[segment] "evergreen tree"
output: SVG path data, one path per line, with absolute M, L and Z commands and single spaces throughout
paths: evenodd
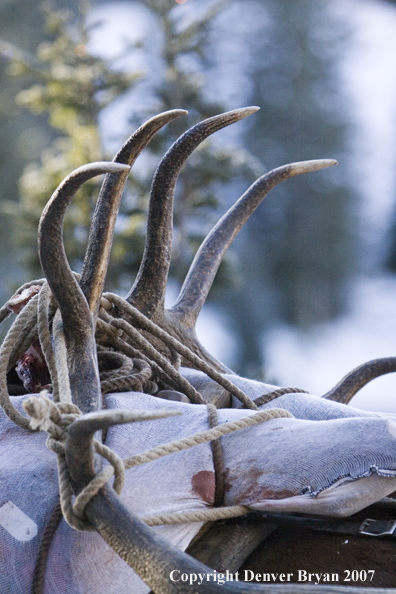
M 42 18 L 37 9 L 37 5 L 27 0 L 14 0 L 0 3 L 0 175 L 1 179 L 0 192 L 0 206 L 7 200 L 10 204 L 9 209 L 14 210 L 18 195 L 18 181 L 26 163 L 36 156 L 51 139 L 53 135 L 44 118 L 34 116 L 16 104 L 15 97 L 28 81 L 8 76 L 9 67 L 17 56 L 28 62 L 34 61 L 34 49 L 45 37 L 42 26 Z M 13 228 L 8 217 L 0 216 L 0 274 L 2 281 L 0 287 L 0 301 L 3 302 L 9 297 L 10 293 L 24 279 L 22 270 L 15 265 L 15 254 L 13 250 Z M 73 6 L 74 0 L 69 0 L 68 5 Z M 16 218 L 16 228 L 20 222 Z M 61 5 L 63 0 L 59 0 Z
M 98 117 L 102 109 L 135 84 L 139 74 L 118 72 L 103 58 L 89 54 L 87 46 L 90 32 L 85 25 L 87 5 L 83 4 L 78 15 L 64 10 L 44 9 L 49 39 L 39 45 L 35 61 L 24 61 L 22 54 L 12 60 L 11 72 L 17 75 L 29 75 L 35 83 L 17 96 L 18 102 L 38 114 L 46 114 L 56 135 L 54 142 L 41 153 L 39 162 L 34 161 L 26 168 L 20 183 L 21 199 L 17 214 L 19 221 L 23 221 L 20 236 L 30 255 L 24 257 L 33 272 L 37 264 L 35 241 L 38 220 L 44 205 L 60 181 L 74 168 L 84 163 L 111 157 L 101 146 L 98 128 Z M 166 127 L 150 144 L 147 150 L 153 156 L 145 161 L 156 163 L 175 139 L 192 124 L 225 110 L 223 106 L 206 100 L 204 92 L 204 69 L 207 58 L 206 44 L 213 18 L 226 2 L 218 3 L 197 20 L 183 27 L 174 0 L 148 0 L 143 3 L 156 19 L 163 34 L 162 56 L 164 65 L 163 74 L 152 88 L 153 100 L 150 109 L 140 105 L 132 106 L 131 131 L 155 113 L 179 107 L 189 110 L 189 115 Z M 192 157 L 180 176 L 175 205 L 175 247 L 171 274 L 181 280 L 201 239 L 207 231 L 219 184 L 239 175 L 254 178 L 251 164 L 255 162 L 247 153 L 234 147 L 228 149 L 208 140 Z M 110 282 L 113 287 L 130 285 L 139 265 L 144 244 L 147 201 L 154 166 L 143 174 L 131 175 L 128 191 L 121 206 L 121 223 L 117 229 L 110 268 Z M 73 266 L 78 269 L 84 253 L 87 233 L 98 183 L 85 184 L 69 211 L 65 224 L 65 239 L 66 249 Z M 150 38 L 142 41 L 150 52 Z M 189 69 L 182 62 L 186 57 L 190 59 Z M 191 59 L 196 69 L 191 73 Z
M 206 70 L 211 66 L 210 51 L 211 36 L 216 16 L 233 0 L 214 1 L 199 17 L 195 12 L 193 20 L 186 20 L 181 7 L 172 0 L 143 0 L 137 4 L 147 8 L 157 27 L 156 33 L 161 39 L 160 57 L 163 65 L 157 79 L 150 81 L 148 104 L 135 104 L 131 117 L 132 128 L 136 128 L 143 121 L 156 113 L 176 108 L 182 108 L 188 110 L 188 115 L 174 121 L 159 132 L 144 151 L 150 156 L 144 162 L 152 164 L 143 175 L 131 176 L 131 185 L 121 207 L 121 216 L 124 215 L 123 232 L 117 247 L 117 264 L 121 259 L 128 274 L 123 276 L 126 285 L 131 283 L 130 271 L 135 272 L 140 261 L 144 240 L 148 190 L 158 160 L 181 134 L 196 123 L 227 110 L 222 103 L 209 100 L 205 92 Z M 258 161 L 248 152 L 239 146 L 227 146 L 217 141 L 216 135 L 204 142 L 188 160 L 179 177 L 174 204 L 174 242 L 170 276 L 179 282 L 183 280 L 194 255 L 202 240 L 218 218 L 220 188 L 243 178 L 247 184 L 258 176 Z M 231 259 L 226 259 L 216 279 L 215 287 L 233 285 Z M 151 33 L 140 44 L 149 55 L 152 51 Z
M 218 216 L 217 199 L 231 179 L 243 188 L 264 171 L 256 166 L 261 160 L 267 169 L 296 160 L 338 156 L 343 150 L 345 122 L 340 116 L 339 94 L 334 69 L 342 43 L 340 24 L 332 21 L 327 11 L 328 3 L 313 3 L 308 0 L 253 0 L 249 2 L 213 2 L 209 10 L 187 21 L 184 9 L 172 0 L 142 0 L 132 4 L 143 6 L 155 21 L 161 44 L 162 70 L 152 82 L 149 101 L 131 107 L 131 132 L 154 113 L 175 108 L 189 109 L 188 117 L 176 120 L 153 139 L 146 151 L 145 168 L 136 168 L 123 201 L 111 265 L 111 286 L 129 288 L 140 261 L 144 241 L 148 191 L 155 165 L 173 141 L 192 124 L 225 110 L 221 102 L 210 101 L 205 91 L 205 73 L 212 64 L 211 43 L 212 28 L 221 9 L 229 4 L 237 4 L 245 10 L 265 9 L 268 17 L 258 33 L 245 41 L 251 52 L 251 74 L 255 90 L 248 102 L 262 107 L 246 136 L 248 147 L 257 157 L 234 147 L 223 147 L 214 137 L 205 142 L 190 158 L 180 176 L 175 203 L 175 234 L 172 275 L 181 280 L 201 239 Z M 341 175 L 332 170 L 331 176 L 321 172 L 293 179 L 278 188 L 258 210 L 237 242 L 240 286 L 236 289 L 221 292 L 221 307 L 226 310 L 237 337 L 240 350 L 236 367 L 246 375 L 259 375 L 262 364 L 262 333 L 276 321 L 282 320 L 305 327 L 338 314 L 343 308 L 345 281 L 351 270 L 350 219 L 351 195 Z M 40 45 L 34 61 L 15 54 L 11 63 L 12 73 L 24 75 L 31 87 L 19 95 L 19 102 L 49 120 L 55 139 L 26 170 L 21 182 L 21 205 L 17 212 L 18 222 L 29 219 L 29 229 L 22 232 L 31 254 L 36 254 L 35 240 L 38 218 L 45 202 L 61 179 L 75 167 L 89 161 L 112 157 L 101 146 L 97 124 L 100 111 L 115 98 L 132 87 L 138 89 L 137 73 L 115 72 L 111 64 L 99 57 L 89 55 L 87 47 L 90 32 L 86 29 L 84 9 L 79 15 L 46 9 L 49 40 Z M 92 184 L 86 187 L 70 210 L 65 234 L 68 253 L 76 269 L 83 255 L 95 192 Z M 148 37 L 139 43 L 147 53 L 152 51 L 152 40 Z M 239 279 L 235 273 L 226 277 L 231 283 Z
M 45 114 L 56 138 L 39 154 L 40 161 L 35 160 L 28 164 L 20 180 L 20 201 L 16 210 L 14 204 L 8 204 L 9 212 L 18 217 L 18 236 L 20 247 L 26 248 L 23 259 L 34 275 L 39 274 L 36 243 L 38 221 L 44 206 L 57 186 L 70 171 L 83 164 L 103 159 L 98 128 L 98 113 L 117 96 L 129 88 L 135 77 L 132 75 L 114 72 L 104 60 L 89 55 L 87 48 L 88 35 L 84 28 L 84 18 L 87 7 L 82 2 L 77 16 L 65 9 L 54 10 L 48 5 L 42 5 L 48 37 L 38 47 L 34 59 L 27 60 L 24 53 L 18 52 L 13 56 L 9 69 L 10 75 L 18 77 L 23 76 L 34 83 L 16 96 L 17 102 L 39 115 Z M 65 221 L 65 245 L 72 262 L 82 258 L 84 251 L 84 241 L 89 225 L 97 184 L 84 184 Z

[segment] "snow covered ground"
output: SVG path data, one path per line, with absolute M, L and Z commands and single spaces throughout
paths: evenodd
M 351 298 L 351 307 L 350 311 L 332 323 L 321 324 L 305 332 L 286 326 L 277 327 L 267 336 L 263 349 L 265 353 L 267 381 L 276 385 L 299 387 L 319 396 L 331 389 L 342 377 L 361 364 L 376 358 L 396 356 L 396 276 L 381 276 L 357 280 Z M 229 333 L 210 306 L 204 308 L 197 325 L 197 334 L 202 343 L 217 358 L 231 365 L 232 355 L 236 346 L 235 338 Z M 374 380 L 365 386 L 354 398 L 352 402 L 354 407 L 381 412 L 396 412 L 396 373 L 391 373 Z

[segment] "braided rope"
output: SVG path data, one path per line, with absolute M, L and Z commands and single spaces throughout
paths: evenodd
M 35 295 L 22 310 L 15 320 L 8 332 L 0 348 L 0 403 L 8 417 L 17 425 L 26 429 L 30 429 L 29 420 L 20 413 L 13 405 L 10 399 L 7 387 L 7 371 L 11 353 L 14 345 L 18 337 L 37 307 L 38 295 Z
M 230 421 L 212 429 L 197 434 L 192 436 L 169 442 L 146 451 L 146 452 L 132 456 L 123 460 L 126 470 L 130 469 L 141 464 L 147 463 L 157 459 L 207 442 L 221 437 L 238 430 L 244 429 L 272 419 L 281 418 L 293 418 L 293 415 L 287 411 L 282 409 L 268 409 L 270 410 L 260 411 L 254 414 L 235 421 Z
M 29 421 L 16 410 L 10 399 L 7 387 L 6 374 L 38 336 L 40 344 L 51 378 L 54 401 L 73 402 L 69 386 L 65 339 L 59 314 L 54 318 L 56 309 L 54 300 L 48 284 L 43 281 L 27 283 L 27 286 L 40 284 L 41 288 L 40 292 L 30 299 L 17 316 L 13 324 L 8 332 L 0 350 L 0 404 L 10 419 L 18 426 L 29 429 Z M 156 383 L 152 381 L 152 370 L 149 359 L 143 357 L 138 351 L 134 351 L 132 361 L 126 356 L 118 354 L 118 359 L 124 357 L 119 369 L 114 369 L 108 373 L 103 381 L 103 394 L 116 390 L 133 390 L 154 393 L 158 390 Z M 53 317 L 56 321 L 53 328 L 55 351 L 52 344 L 50 323 Z M 107 350 L 104 359 L 117 358 L 117 353 L 111 353 Z M 59 391 L 59 382 L 62 386 L 62 395 Z M 60 373 L 63 378 L 57 378 Z M 140 354 L 139 360 L 135 357 Z M 128 368 L 130 373 L 125 372 Z
M 53 349 L 50 331 L 49 312 L 52 300 L 53 300 L 50 288 L 47 282 L 45 282 L 39 294 L 37 313 L 39 337 L 41 347 L 50 375 L 52 384 L 53 396 L 54 401 L 57 402 L 60 400 L 59 395 L 59 388 L 58 375 L 55 360 L 55 354 Z
M 283 388 L 279 388 L 271 391 L 255 399 L 254 402 L 257 407 L 270 402 L 279 397 L 283 395 L 289 394 L 302 393 L 309 394 L 309 392 L 305 390 L 299 388 L 289 387 L 285 387 Z M 239 410 L 240 409 L 245 407 L 239 406 Z
M 206 404 L 206 402 L 198 391 L 184 378 L 179 373 L 157 349 L 134 327 L 124 320 L 120 319 L 114 319 L 112 323 L 114 327 L 122 330 L 138 344 L 151 359 L 157 363 L 168 375 L 182 386 L 182 391 L 185 392 L 192 402 L 196 404 Z
M 36 280 L 30 281 L 24 284 L 17 289 L 14 295 L 17 295 L 21 293 L 25 290 L 35 285 L 39 286 L 43 285 L 46 281 L 46 279 L 40 279 Z M 13 312 L 9 305 L 12 298 L 4 304 L 0 309 L 0 324 L 12 314 Z
M 146 361 L 152 369 L 154 375 L 160 380 L 168 384 L 173 388 L 177 390 L 181 390 L 180 381 L 186 381 L 179 373 L 172 369 L 172 377 L 167 374 L 156 362 L 152 360 L 144 353 L 138 350 L 133 346 L 121 338 L 122 331 L 115 328 L 110 324 L 106 323 L 103 319 L 97 319 L 97 328 L 99 331 L 99 336 L 95 336 L 100 345 L 107 345 L 109 344 L 114 348 L 132 358 L 134 357 L 138 357 Z
M 60 503 L 59 501 L 52 511 L 50 518 L 46 525 L 40 540 L 39 550 L 37 554 L 33 577 L 31 594 L 42 594 L 44 587 L 44 580 L 47 561 L 51 543 L 58 526 L 62 517 L 62 511 Z
M 98 360 L 99 364 L 103 362 L 106 366 L 112 365 L 113 367 L 117 367 L 117 371 L 118 375 L 123 376 L 130 375 L 133 369 L 134 365 L 133 360 L 129 358 L 123 354 L 103 349 L 98 352 Z M 100 377 L 102 381 L 113 377 L 113 369 L 107 370 L 100 371 Z
M 145 516 L 141 518 L 147 525 L 152 526 L 189 523 L 200 522 L 205 522 L 223 520 L 242 516 L 252 512 L 249 508 L 245 506 L 236 505 L 222 508 L 222 507 L 186 512 L 177 512 L 166 514 L 161 514 L 149 516 Z
M 57 310 L 53 322 L 53 335 L 55 359 L 55 367 L 57 371 L 57 376 L 59 387 L 59 401 L 63 403 L 68 403 L 72 404 L 72 397 L 69 378 L 69 371 L 67 361 L 67 350 L 61 315 L 59 310 Z
M 68 403 L 55 403 L 46 396 L 44 390 L 39 397 L 29 397 L 23 404 L 24 409 L 31 418 L 30 423 L 33 430 L 39 429 L 48 433 L 47 447 L 57 454 L 57 461 L 59 481 L 60 501 L 63 516 L 69 525 L 80 531 L 95 531 L 83 518 L 83 513 L 86 505 L 108 481 L 115 474 L 115 479 L 113 487 L 119 495 L 124 485 L 124 480 L 125 469 L 122 461 L 116 453 L 106 446 L 94 439 L 94 445 L 96 452 L 109 461 L 110 465 L 105 467 L 87 486 L 78 496 L 74 504 L 72 502 L 72 490 L 70 484 L 70 478 L 65 455 L 65 445 L 68 428 L 82 412 L 75 405 Z
M 14 366 L 16 361 L 20 358 L 38 337 L 38 328 L 35 317 L 33 314 L 21 331 L 16 340 L 11 351 L 7 368 L 7 372 Z

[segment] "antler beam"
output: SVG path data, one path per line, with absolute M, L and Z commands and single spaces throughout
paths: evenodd
M 148 216 L 146 244 L 143 258 L 136 281 L 126 299 L 132 305 L 149 317 L 155 319 L 157 311 L 163 312 L 167 280 L 171 257 L 173 217 L 173 202 L 175 187 L 181 168 L 194 150 L 207 138 L 213 133 L 246 117 L 257 111 L 259 107 L 248 107 L 215 116 L 197 124 L 186 132 L 175 142 L 162 159 L 155 174 L 151 190 Z
M 391 373 L 396 371 L 396 357 L 389 357 L 372 360 L 361 365 L 354 369 L 341 379 L 333 388 L 323 395 L 323 398 L 330 400 L 347 404 L 351 401 L 354 395 L 368 383 L 374 379 L 385 374 Z

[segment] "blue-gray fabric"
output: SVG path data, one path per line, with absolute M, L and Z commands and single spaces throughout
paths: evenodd
M 340 418 L 381 416 L 376 413 L 368 412 L 357 409 L 351 406 L 327 400 L 313 395 L 301 393 L 283 395 L 264 405 L 260 406 L 260 410 L 268 408 L 282 408 L 286 409 L 293 414 L 296 418 L 310 420 L 326 420 Z M 253 400 L 280 387 L 272 385 L 248 379 L 235 375 L 225 374 L 225 377 L 235 384 L 239 388 L 243 391 Z M 181 373 L 192 385 L 198 389 L 204 384 L 208 382 L 216 383 L 209 378 L 202 372 L 188 368 L 181 368 Z M 235 397 L 233 400 L 234 406 L 240 406 L 240 402 Z
M 266 499 L 292 498 L 305 493 L 307 501 L 314 500 L 313 496 L 340 482 L 370 475 L 396 477 L 396 440 L 395 421 L 303 394 L 282 396 L 265 407 L 285 407 L 295 415 L 295 419 L 275 419 L 263 424 L 228 436 L 222 439 L 228 477 L 227 504 L 243 503 L 252 505 Z M 0 593 L 30 594 L 33 571 L 41 534 L 58 500 L 58 482 L 55 455 L 46 448 L 44 433 L 30 433 L 14 425 L 0 408 L 0 510 L 9 500 L 38 525 L 38 535 L 30 541 L 20 542 L 0 525 Z M 52 543 L 46 576 L 45 594 L 124 594 L 128 592 L 143 594 L 150 591 L 133 572 L 95 533 L 76 533 L 62 520 Z M 145 514 L 204 508 L 212 504 L 210 497 L 193 489 L 193 478 L 202 473 L 212 474 L 213 470 L 210 445 L 206 444 L 128 471 L 122 499 L 137 514 Z M 208 429 L 207 407 L 162 400 L 139 393 L 110 394 L 106 398 L 106 408 L 123 409 L 150 409 L 159 408 L 183 411 L 183 416 L 110 428 L 106 443 L 123 457 L 138 453 L 161 443 Z M 179 548 L 185 548 L 201 525 L 161 527 L 155 529 Z M 254 399 L 273 387 L 233 376 L 228 376 Z M 219 423 L 252 414 L 247 410 L 225 409 L 219 411 Z M 198 372 L 182 371 L 196 385 L 209 379 Z M 13 403 L 20 411 L 24 397 L 13 397 Z

